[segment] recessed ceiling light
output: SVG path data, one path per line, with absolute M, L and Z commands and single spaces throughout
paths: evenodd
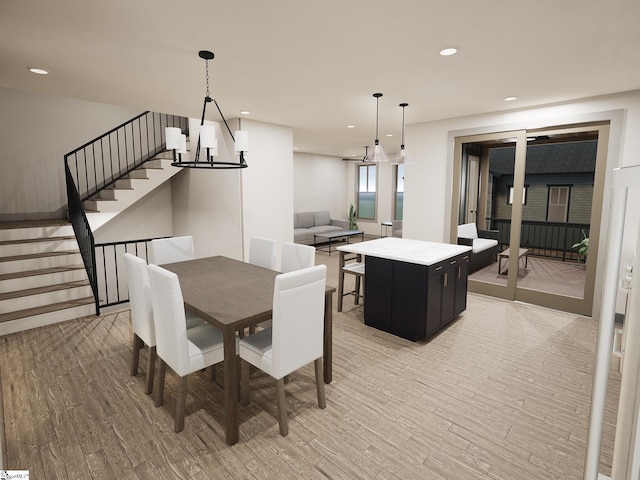
M 355 125 L 347 125 L 347 128 L 351 129 L 355 128 Z
M 296 146 L 293 147 L 294 150 L 298 150 L 300 148 Z
M 385 135 L 388 137 L 392 137 L 393 135 L 394 134 L 389 134 L 391 133 Z
M 39 68 L 31 67 L 30 66 L 29 71 L 35 74 L 42 75 L 47 75 L 49 72 L 46 70 Z
M 242 115 L 248 115 L 252 112 L 244 110 L 240 112 Z
M 440 55 L 445 56 L 450 56 L 456 54 L 458 50 L 456 48 L 450 47 L 448 48 L 446 48 L 440 51 Z
M 509 101 L 514 101 L 518 98 L 515 96 L 509 96 L 504 98 L 504 101 L 511 102 Z

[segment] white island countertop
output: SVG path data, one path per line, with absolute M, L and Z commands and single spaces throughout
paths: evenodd
M 471 251 L 471 247 L 467 246 L 399 238 L 395 237 L 387 237 L 363 242 L 344 245 L 336 248 L 340 251 L 411 263 L 429 266 L 445 260 L 454 256 L 458 255 Z

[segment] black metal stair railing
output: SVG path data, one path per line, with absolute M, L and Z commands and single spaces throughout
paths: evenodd
M 178 127 L 188 135 L 188 118 L 172 115 L 146 111 L 70 152 L 64 156 L 82 201 L 96 195 L 99 191 L 112 185 L 118 180 L 164 150 L 166 145 L 165 134 L 165 127 Z
M 95 300 L 96 315 L 100 315 L 100 287 L 98 283 L 98 266 L 96 262 L 96 246 L 91 228 L 85 212 L 83 202 L 108 187 L 166 149 L 165 127 L 178 127 L 188 135 L 188 118 L 172 115 L 146 111 L 65 155 L 64 159 L 69 219 L 73 227 Z M 103 306 L 113 304 L 107 299 Z M 119 294 L 115 304 L 121 301 Z
M 69 220 L 73 227 L 81 255 L 89 280 L 95 301 L 96 315 L 100 315 L 100 309 L 98 293 L 97 273 L 96 266 L 94 240 L 93 234 L 89 223 L 83 208 L 82 201 L 78 192 L 68 164 L 65 159 L 65 167 Z

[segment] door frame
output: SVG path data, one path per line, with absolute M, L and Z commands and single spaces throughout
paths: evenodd
M 573 133 L 598 130 L 598 140 L 591 215 L 589 258 L 587 266 L 584 294 L 581 299 L 525 289 L 517 286 L 518 255 L 510 255 L 508 262 L 507 286 L 478 281 L 469 277 L 469 291 L 504 299 L 521 301 L 559 310 L 566 311 L 588 316 L 592 314 L 602 213 L 609 141 L 610 121 L 601 121 L 530 129 L 506 130 L 498 132 L 458 136 L 454 137 L 454 147 L 450 228 L 450 239 L 456 239 L 460 208 L 463 156 L 463 144 L 472 143 L 479 143 L 504 139 L 514 139 L 516 144 L 514 174 L 514 198 L 522 198 L 525 178 L 527 135 L 534 134 L 548 134 Z M 513 202 L 511 224 L 519 228 L 511 228 L 509 245 L 519 246 L 522 217 L 522 202 Z

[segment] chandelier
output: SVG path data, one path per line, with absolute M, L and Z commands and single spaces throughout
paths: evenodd
M 204 99 L 199 136 L 195 155 L 193 161 L 188 158 L 183 160 L 183 155 L 187 156 L 186 137 L 178 127 L 169 127 L 165 128 L 166 148 L 173 151 L 173 159 L 172 166 L 188 168 L 229 169 L 246 168 L 247 166 L 244 155 L 248 150 L 248 132 L 240 130 L 233 134 L 216 100 L 210 96 L 208 61 L 214 59 L 214 53 L 206 50 L 200 50 L 198 56 L 205 60 L 205 79 L 206 91 Z M 234 151 L 238 158 L 237 162 L 216 161 L 218 154 L 218 146 L 214 126 L 204 124 L 207 104 L 212 102 L 214 103 L 234 143 Z M 204 154 L 204 159 L 201 155 L 202 150 Z

